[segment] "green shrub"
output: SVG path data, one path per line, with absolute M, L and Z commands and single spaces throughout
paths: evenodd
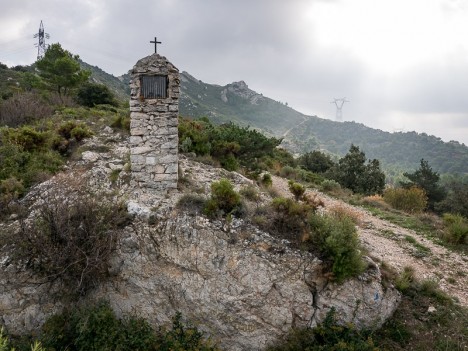
M 443 215 L 443 220 L 445 227 L 443 235 L 443 239 L 449 243 L 458 244 L 468 244 L 468 220 L 462 216 L 457 214 L 451 214 L 447 213 Z
M 281 177 L 288 178 L 292 178 L 296 179 L 297 175 L 297 169 L 292 167 L 288 165 L 287 165 L 283 167 L 282 167 L 279 174 Z
M 203 335 L 197 328 L 190 325 L 184 325 L 182 322 L 182 316 L 180 312 L 177 312 L 173 319 L 172 328 L 171 330 L 167 331 L 160 329 L 157 350 L 164 351 L 215 351 L 219 349 L 212 344 L 211 340 L 204 340 Z
M 68 121 L 58 126 L 55 138 L 52 139 L 52 148 L 60 153 L 65 156 L 70 155 L 77 143 L 78 142 L 93 135 L 92 131 L 83 123 L 78 123 L 74 121 Z
M 78 141 L 81 141 L 83 138 L 90 137 L 92 134 L 91 130 L 83 123 L 78 123 L 74 121 L 68 121 L 58 126 L 57 133 L 64 138 L 68 140 L 74 138 Z
M 299 157 L 298 161 L 301 166 L 308 170 L 312 172 L 319 173 L 325 173 L 329 169 L 335 164 L 329 155 L 324 153 L 317 150 L 315 150 L 304 154 Z
M 30 152 L 44 150 L 47 146 L 47 139 L 49 138 L 49 134 L 46 132 L 39 131 L 29 126 L 24 126 L 16 129 L 12 128 L 5 128 L 2 130 L 0 130 L 1 138 L 3 144 L 10 143 L 19 147 L 23 151 Z
M 229 171 L 236 171 L 239 167 L 239 163 L 235 156 L 233 154 L 229 154 L 226 156 L 224 156 L 220 158 L 220 162 L 223 168 Z
M 0 329 L 0 351 L 15 351 L 15 348 L 11 348 L 9 344 L 9 341 L 7 337 L 4 333 L 4 330 L 2 326 Z M 33 351 L 47 351 L 42 345 L 40 342 L 36 341 L 31 345 L 30 346 L 30 350 Z
M 14 177 L 11 177 L 0 181 L 0 216 L 10 214 L 10 207 L 12 203 L 16 200 L 23 194 L 25 190 L 22 182 Z
M 400 210 L 410 213 L 419 213 L 423 211 L 427 206 L 427 197 L 424 191 L 417 187 L 412 187 L 410 188 L 390 188 L 385 190 L 383 196 L 384 201 L 390 205 L 394 208 Z
M 271 207 L 272 207 L 274 216 L 268 223 L 269 227 L 268 230 L 283 238 L 290 240 L 295 245 L 299 245 L 302 243 L 303 237 L 308 231 L 307 217 L 312 212 L 312 207 L 306 204 L 299 203 L 289 198 L 278 197 L 272 200 Z
M 334 307 L 328 312 L 324 322 L 312 329 L 292 329 L 285 339 L 286 340 L 277 341 L 274 346 L 267 347 L 265 351 L 336 351 L 340 350 L 357 351 L 379 351 L 372 338 L 370 332 L 357 330 L 353 325 L 344 326 L 337 324 Z
M 45 176 L 57 172 L 63 164 L 63 160 L 57 152 L 49 150 L 31 151 L 31 152 L 22 150 L 19 146 L 8 143 L 4 144 L 0 143 L 0 180 L 11 178 L 15 178 L 23 183 L 23 185 L 26 189 L 37 182 L 45 180 Z
M 180 118 L 178 127 L 179 137 L 179 150 L 182 152 L 194 152 L 197 156 L 210 155 L 219 161 L 223 167 L 229 170 L 235 170 L 242 166 L 250 170 L 257 170 L 262 163 L 260 159 L 273 156 L 277 147 L 282 140 L 274 138 L 269 138 L 254 130 L 247 128 L 243 128 L 231 123 L 215 126 L 206 118 L 195 120 Z
M 205 207 L 205 214 L 211 217 L 225 216 L 233 214 L 240 211 L 241 203 L 240 199 L 240 195 L 234 190 L 233 186 L 228 179 L 223 178 L 217 182 L 213 182 L 211 185 L 211 196 L 207 203 Z
M 413 268 L 409 266 L 405 266 L 403 270 L 397 277 L 395 281 L 395 286 L 399 291 L 403 293 L 407 291 L 411 287 L 413 282 L 414 282 L 414 270 Z
M 294 196 L 296 201 L 298 201 L 302 198 L 304 194 L 306 189 L 305 188 L 302 184 L 294 182 L 295 181 L 289 180 L 288 185 L 290 191 Z
M 89 137 L 93 134 L 92 133 L 88 128 L 82 126 L 78 126 L 74 128 L 73 128 L 71 132 L 71 137 L 75 139 L 75 140 L 79 142 L 85 138 Z
M 297 174 L 297 179 L 309 183 L 316 184 L 320 184 L 324 181 L 324 177 L 318 174 L 302 169 L 298 169 Z
M 9 349 L 8 345 L 9 345 L 8 339 L 4 334 L 4 330 L 2 326 L 0 329 L 0 351 L 8 351 Z
M 85 106 L 92 107 L 96 105 L 102 104 L 106 104 L 110 105 L 117 106 L 117 102 L 114 95 L 106 85 L 88 82 L 81 86 L 78 90 L 77 95 L 77 99 L 80 104 Z
M 273 182 L 272 181 L 272 177 L 270 173 L 264 173 L 261 179 L 261 184 L 266 187 L 271 187 Z
M 55 350 L 67 350 L 72 351 L 85 350 L 89 351 L 124 350 L 152 350 L 156 342 L 156 336 L 153 330 L 147 322 L 140 318 L 130 317 L 119 320 L 115 315 L 108 302 L 102 301 L 93 306 L 78 308 L 70 308 L 61 313 L 51 317 L 43 324 L 41 339 L 45 347 Z
M 156 332 L 144 319 L 133 316 L 118 319 L 107 301 L 102 301 L 93 306 L 78 308 L 70 308 L 49 318 L 45 323 L 42 329 L 41 339 L 46 347 L 51 350 L 88 351 L 140 350 L 181 351 L 213 351 L 217 350 L 210 340 L 206 340 L 198 329 L 190 325 L 182 324 L 182 316 L 177 312 L 172 321 L 172 329 L 160 328 Z
M 114 118 L 111 124 L 111 127 L 120 129 L 129 132 L 130 130 L 130 117 L 128 112 L 122 113 L 124 112 L 119 112 Z
M 189 137 L 185 137 L 180 143 L 179 148 L 182 153 L 189 153 L 192 148 L 192 139 Z
M 363 272 L 366 267 L 362 259 L 356 227 L 352 219 L 347 217 L 340 217 L 325 215 L 314 214 L 309 217 L 309 224 L 311 228 L 311 233 L 308 241 L 321 252 L 325 259 L 329 260 L 332 265 L 332 272 L 334 277 L 338 282 L 342 282 L 347 278 L 358 275 Z
M 253 202 L 257 202 L 260 198 L 260 195 L 256 187 L 252 186 L 253 185 L 249 185 L 241 188 L 239 192 L 241 196 L 242 196 L 248 200 Z
M 334 191 L 339 190 L 341 189 L 341 185 L 337 182 L 334 180 L 328 179 L 326 179 L 322 181 L 320 185 L 321 190 L 325 192 L 330 192 Z
M 274 199 L 269 207 L 257 209 L 252 221 L 261 228 L 278 237 L 286 239 L 294 246 L 314 253 L 321 256 L 325 263 L 329 264 L 334 279 L 339 283 L 349 277 L 356 276 L 363 272 L 366 266 L 362 259 L 358 237 L 353 216 L 346 215 L 339 211 L 334 215 L 319 215 L 316 211 L 318 207 L 324 204 L 320 201 L 313 198 L 300 202 L 287 198 L 278 197 Z

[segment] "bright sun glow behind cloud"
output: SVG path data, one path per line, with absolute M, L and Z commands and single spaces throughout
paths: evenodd
M 344 52 L 357 58 L 367 66 L 388 75 L 417 66 L 421 62 L 433 61 L 439 63 L 450 61 L 453 56 L 468 54 L 468 24 L 466 17 L 468 8 L 463 1 L 415 0 L 398 0 L 385 2 L 372 0 L 346 0 L 314 3 L 305 14 L 305 20 L 314 23 L 312 34 L 316 43 L 321 47 L 326 48 L 340 47 Z

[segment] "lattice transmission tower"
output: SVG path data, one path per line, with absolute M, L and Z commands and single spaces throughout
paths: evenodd
M 336 121 L 342 121 L 342 109 L 345 102 L 351 102 L 345 99 L 347 98 L 336 99 L 335 97 L 334 101 L 330 102 L 331 103 L 335 104 L 336 108 Z
M 34 45 L 38 48 L 37 60 L 41 59 L 44 55 L 47 48 L 45 41 L 45 39 L 49 39 L 50 37 L 48 33 L 45 33 L 43 23 L 41 19 L 39 30 L 34 36 L 34 38 L 38 38 L 38 43 Z

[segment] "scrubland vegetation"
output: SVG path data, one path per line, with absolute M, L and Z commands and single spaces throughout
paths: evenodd
M 268 204 L 248 209 L 246 202 L 258 203 L 259 195 L 256 187 L 244 188 L 237 192 L 226 178 L 212 184 L 210 198 L 188 193 L 179 202 L 179 208 L 217 219 L 241 217 L 273 235 L 290 241 L 293 246 L 319 255 L 329 267 L 332 279 L 339 283 L 365 270 L 353 216 L 339 209 L 321 215 L 317 210 L 322 204 L 316 199 L 304 196 L 306 189 L 312 187 L 366 208 L 374 214 L 466 253 L 468 245 L 468 183 L 463 175 L 441 176 L 423 159 L 419 168 L 404 174 L 405 180 L 391 187 L 385 185 L 385 176 L 378 159 L 368 160 L 358 145 L 351 145 L 347 154 L 339 159 L 317 149 L 296 158 L 280 147 L 281 139 L 266 136 L 256 130 L 231 123 L 216 125 L 206 118 L 194 119 L 180 117 L 179 122 L 179 149 L 199 161 L 241 173 L 254 180 L 267 192 L 272 183 L 272 174 L 288 178 L 293 199 L 274 196 Z M 119 102 L 106 86 L 89 82 L 89 72 L 80 69 L 76 57 L 55 43 L 34 68 L 18 66 L 11 70 L 0 64 L 1 79 L 0 90 L 0 220 L 23 219 L 24 210 L 19 200 L 33 187 L 57 172 L 79 152 L 82 141 L 93 136 L 104 126 L 111 126 L 125 134 L 129 128 L 129 114 L 126 102 Z M 3 244 L 13 248 L 11 261 L 24 262 L 44 281 L 60 280 L 70 296 L 82 296 L 106 276 L 107 259 L 115 248 L 118 231 L 128 220 L 121 205 L 110 202 L 85 190 L 66 186 L 69 192 L 57 189 L 49 191 L 35 221 L 23 224 L 18 232 L 2 235 Z M 321 326 L 305 330 L 294 330 L 283 340 L 267 350 L 462 350 L 467 348 L 467 310 L 455 304 L 429 281 L 416 282 L 409 267 L 399 276 L 389 268 L 384 274 L 403 294 L 403 300 L 394 317 L 378 331 L 357 331 L 352 325 L 337 326 L 332 311 Z M 13 345 L 19 350 L 217 350 L 216 346 L 179 314 L 175 314 L 171 329 L 154 329 L 141 318 L 131 315 L 119 320 L 105 301 L 95 306 L 72 307 L 46 321 L 37 342 L 7 337 L 5 332 L 0 333 L 0 351 L 10 351 Z M 92 264 L 83 265 L 81 254 L 93 258 Z M 436 311 L 427 312 L 431 305 Z

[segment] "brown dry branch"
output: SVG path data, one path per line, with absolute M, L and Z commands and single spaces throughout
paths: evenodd
M 32 121 L 49 117 L 54 113 L 54 111 L 50 104 L 44 101 L 38 94 L 30 92 L 26 92 L 17 94 L 5 101 L 0 106 L 0 125 L 5 125 L 11 127 L 15 127 L 32 122 Z
M 31 215 L 20 220 L 20 225 L 18 229 L 9 234 L 8 246 L 11 254 L 10 259 L 19 270 L 26 270 L 32 273 L 44 283 L 60 282 L 69 293 L 83 295 L 91 288 L 107 277 L 110 257 L 117 247 L 119 229 L 127 224 L 127 216 L 123 206 L 110 201 L 100 194 L 92 194 L 85 189 L 77 188 L 73 182 L 49 185 L 43 191 L 39 199 L 30 210 Z

